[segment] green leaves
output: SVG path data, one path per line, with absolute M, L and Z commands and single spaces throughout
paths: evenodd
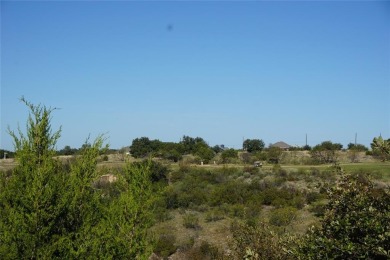
M 372 144 L 371 142 L 371 147 L 374 153 L 378 154 L 381 157 L 382 161 L 386 161 L 386 160 L 390 159 L 390 139 L 386 140 L 383 139 L 382 136 L 380 136 L 374 138 Z
M 117 183 L 111 184 L 116 196 L 106 196 L 104 190 L 96 188 L 94 184 L 100 177 L 101 171 L 97 169 L 97 157 L 108 147 L 104 145 L 105 139 L 101 135 L 90 145 L 83 146 L 82 154 L 76 156 L 76 161 L 69 167 L 63 167 L 62 163 L 55 158 L 54 146 L 60 135 L 60 129 L 52 135 L 50 123 L 50 116 L 53 109 L 33 105 L 22 98 L 22 101 L 31 109 L 25 136 L 19 128 L 18 134 L 9 131 L 14 140 L 18 164 L 11 174 L 0 174 L 0 259 L 48 259 L 57 258 L 70 259 L 81 258 L 106 259 L 117 258 L 132 259 L 145 258 L 151 254 L 150 244 L 145 233 L 152 223 L 152 204 L 154 197 L 151 186 L 149 164 L 138 166 L 128 164 L 123 175 L 117 176 Z
M 353 259 L 361 258 L 370 259 L 384 259 L 389 256 L 390 248 L 390 193 L 389 188 L 384 189 L 379 189 L 374 187 L 373 183 L 362 175 L 346 176 L 342 177 L 335 188 L 332 189 L 329 194 L 329 203 L 323 220 L 320 228 L 314 228 L 309 231 L 300 248 L 301 254 L 310 259 L 326 258 Z
M 338 143 L 333 143 L 330 141 L 325 141 L 320 144 L 313 147 L 313 148 L 310 152 L 312 158 L 318 163 L 334 163 L 337 161 L 338 157 L 337 151 L 341 150 L 342 149 L 342 145 Z
M 253 152 L 262 151 L 265 145 L 264 141 L 260 139 L 246 139 L 243 143 L 243 150 L 245 150 L 249 152 L 249 153 Z
M 39 105 L 34 105 L 22 97 L 21 101 L 28 107 L 30 111 L 26 127 L 26 134 L 25 136 L 19 127 L 18 130 L 18 134 L 8 128 L 8 131 L 14 141 L 15 149 L 19 162 L 23 164 L 28 162 L 35 163 L 42 163 L 44 159 L 54 155 L 55 153 L 55 144 L 60 137 L 61 129 L 57 130 L 56 132 L 52 133 L 50 121 L 51 121 L 51 113 L 54 109 Z

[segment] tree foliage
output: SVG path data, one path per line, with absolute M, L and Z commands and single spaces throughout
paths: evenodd
M 160 143 L 160 141 L 156 140 L 151 140 L 147 137 L 143 137 L 139 138 L 133 139 L 130 149 L 132 156 L 136 158 L 141 158 L 146 157 L 149 155 L 158 151 Z
M 342 145 L 338 143 L 333 143 L 330 141 L 325 141 L 313 147 L 311 151 L 310 150 L 311 156 L 316 162 L 321 163 L 333 163 L 337 161 L 338 156 L 337 151 L 341 150 L 342 149 Z
M 58 155 L 75 155 L 78 151 L 78 149 L 74 148 L 72 148 L 68 145 L 65 146 L 65 147 L 57 152 Z
M 224 150 L 221 154 L 221 158 L 223 163 L 228 163 L 233 161 L 238 158 L 238 152 L 235 150 L 231 148 L 229 149 Z
M 202 161 L 206 163 L 210 163 L 209 162 L 214 156 L 215 155 L 213 149 L 212 149 L 209 147 L 204 145 L 200 145 L 199 148 L 198 146 L 194 155 L 198 156 L 201 160 Z
M 13 139 L 15 148 L 16 155 L 21 165 L 32 163 L 33 164 L 41 164 L 46 159 L 55 155 L 55 145 L 60 136 L 61 128 L 52 134 L 50 119 L 51 112 L 56 109 L 54 109 L 39 105 L 36 106 L 29 102 L 22 96 L 21 100 L 30 110 L 26 128 L 26 135 L 18 126 L 18 131 L 17 133 L 9 129 L 8 132 Z
M 15 154 L 14 152 L 6 150 L 0 149 L 0 159 L 7 158 L 14 158 Z
M 371 142 L 371 147 L 374 153 L 378 154 L 382 161 L 386 161 L 386 160 L 390 159 L 390 139 L 385 140 L 385 139 L 381 138 L 383 137 L 381 136 L 374 138 L 372 144 Z
M 182 153 L 185 154 L 195 154 L 199 148 L 204 147 L 208 147 L 208 144 L 200 137 L 193 138 L 193 137 L 188 136 L 184 135 L 181 140 L 180 143 L 182 146 Z
M 360 152 L 365 151 L 369 150 L 368 149 L 367 147 L 362 144 L 359 144 L 349 143 L 347 147 L 348 147 L 348 150 L 352 150 Z
M 225 149 L 224 146 L 225 145 L 216 145 L 212 147 L 212 150 L 216 153 L 220 153 L 221 152 Z
M 157 157 L 166 159 L 171 160 L 175 162 L 179 161 L 183 155 L 188 154 L 192 154 L 196 156 L 201 160 L 207 163 L 209 161 L 214 157 L 214 152 L 202 138 L 198 137 L 194 138 L 187 136 L 183 136 L 182 140 L 178 143 L 168 142 L 162 142 L 158 140 L 151 140 L 147 137 L 143 137 L 134 139 L 130 148 L 132 155 L 136 158 L 142 158 L 148 156 Z
M 158 152 L 158 156 L 159 156 L 162 158 L 170 160 L 174 162 L 178 162 L 181 158 L 182 160 L 182 154 L 180 153 L 181 149 L 181 145 L 177 143 L 169 142 L 161 142 L 160 144 L 160 148 Z
M 251 153 L 254 152 L 262 151 L 265 145 L 265 143 L 260 139 L 246 139 L 243 143 L 243 150 L 245 150 Z
M 348 175 L 342 177 L 337 186 L 329 191 L 329 202 L 326 209 L 325 215 L 320 227 L 310 229 L 299 249 L 300 253 L 303 258 L 314 259 L 388 259 L 390 255 L 390 191 L 388 187 L 385 190 L 376 188 L 371 181 L 362 175 Z
M 0 259 L 44 259 L 61 258 L 65 259 L 108 258 L 123 258 L 128 259 L 145 258 L 150 255 L 151 249 L 146 234 L 146 230 L 151 224 L 152 217 L 150 211 L 153 198 L 151 187 L 149 166 L 138 167 L 128 164 L 125 171 L 114 184 L 118 192 L 116 196 L 106 196 L 103 190 L 97 188 L 92 184 L 101 177 L 97 167 L 97 159 L 104 147 L 104 139 L 101 135 L 91 145 L 85 146 L 75 163 L 67 167 L 63 167 L 62 163 L 55 159 L 55 144 L 60 135 L 60 129 L 52 134 L 50 126 L 50 114 L 54 110 L 41 105 L 36 106 L 22 99 L 30 110 L 26 134 L 19 129 L 19 135 L 14 132 L 9 131 L 14 140 L 18 164 L 10 176 L 1 173 L 0 180 Z

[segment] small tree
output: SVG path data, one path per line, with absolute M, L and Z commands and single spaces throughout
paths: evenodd
M 321 163 L 333 163 L 337 161 L 338 156 L 337 151 L 341 150 L 342 149 L 342 145 L 338 143 L 333 143 L 330 141 L 325 141 L 320 144 L 313 147 L 313 148 L 310 152 L 312 157 L 316 162 Z
M 212 147 L 213 151 L 218 154 L 219 153 L 223 151 L 224 149 L 224 145 L 216 145 Z
M 245 150 L 251 153 L 251 152 L 255 152 L 262 151 L 265 145 L 266 144 L 262 141 L 264 140 L 256 139 L 246 139 L 243 143 L 243 150 Z
M 18 134 L 8 129 L 9 134 L 13 137 L 18 165 L 14 170 L 11 177 L 1 176 L 2 188 L 0 192 L 0 258 L 44 258 L 51 250 L 49 244 L 54 242 L 53 237 L 58 236 L 64 225 L 57 222 L 66 207 L 61 195 L 66 193 L 67 182 L 69 177 L 66 173 L 61 172 L 60 164 L 52 158 L 55 154 L 54 148 L 57 140 L 60 136 L 60 129 L 52 134 L 50 124 L 50 115 L 53 110 L 44 106 L 35 106 L 21 97 L 21 101 L 30 109 L 25 135 L 18 127 Z
M 374 153 L 377 153 L 380 157 L 382 161 L 385 161 L 389 159 L 390 157 L 390 139 L 386 140 L 381 137 L 383 136 L 379 136 L 374 138 L 372 144 L 371 142 L 371 147 Z
M 128 163 L 123 176 L 118 176 L 116 196 L 107 196 L 99 189 L 94 186 L 95 181 L 99 178 L 100 173 L 97 169 L 97 159 L 103 148 L 104 139 L 100 136 L 91 145 L 85 145 L 75 162 L 68 167 L 63 167 L 60 161 L 56 160 L 54 147 L 60 135 L 60 129 L 52 134 L 50 126 L 50 115 L 53 110 L 40 105 L 36 106 L 21 98 L 30 110 L 26 134 L 19 129 L 19 134 L 9 131 L 14 140 L 16 156 L 18 163 L 11 176 L 0 174 L 0 259 L 51 259 L 55 258 L 70 259 L 102 258 L 127 259 L 145 258 L 150 255 L 151 248 L 146 237 L 146 232 L 151 225 L 152 200 L 154 196 L 151 187 L 149 165 L 137 167 Z
M 142 158 L 157 152 L 159 150 L 161 142 L 158 140 L 151 140 L 147 137 L 140 137 L 142 138 L 137 138 L 132 141 L 132 145 L 130 146 L 130 150 L 133 157 L 138 158 Z
M 182 140 L 180 142 L 183 154 L 194 154 L 199 146 L 204 146 L 208 147 L 207 143 L 200 137 L 193 138 L 189 136 L 184 135 L 182 138 Z
M 36 106 L 29 102 L 22 96 L 21 101 L 31 110 L 28 118 L 26 134 L 24 134 L 18 126 L 18 134 L 8 128 L 8 132 L 14 140 L 15 150 L 19 162 L 22 166 L 29 163 L 36 164 L 40 164 L 45 160 L 55 155 L 55 145 L 60 136 L 61 128 L 52 134 L 50 119 L 51 112 L 56 109 L 49 108 L 40 105 Z

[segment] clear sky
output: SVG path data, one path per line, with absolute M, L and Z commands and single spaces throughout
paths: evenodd
M 53 130 L 62 125 L 62 136 L 56 148 L 61 149 L 66 145 L 76 148 L 80 147 L 89 135 L 93 138 L 105 132 L 112 149 L 130 145 L 134 138 L 145 136 L 151 139 L 178 142 L 183 135 L 204 138 L 210 145 L 223 144 L 228 147 L 241 148 L 243 139 L 263 139 L 266 144 L 283 141 L 293 145 L 305 145 L 305 134 L 311 146 L 327 140 L 341 143 L 345 146 L 354 140 L 356 132 L 358 141 L 368 146 L 375 136 L 390 137 L 390 3 L 386 1 L 363 1 L 241 2 L 235 1 L 145 2 L 111 1 L 23 2 L 1 1 L 1 131 L 0 148 L 13 150 L 13 145 L 6 128 L 17 129 L 18 124 L 24 129 L 29 110 L 18 100 L 22 96 L 33 103 L 62 108 L 53 112 Z

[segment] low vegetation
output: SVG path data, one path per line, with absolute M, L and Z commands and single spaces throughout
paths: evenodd
M 52 109 L 34 105 L 22 99 L 30 111 L 26 133 L 9 131 L 14 140 L 17 164 L 11 169 L 0 172 L 0 259 L 47 258 L 63 258 L 168 259 L 277 259 L 388 259 L 390 255 L 390 166 L 387 161 L 387 141 L 380 137 L 374 139 L 371 152 L 379 159 L 374 163 L 341 165 L 342 146 L 326 141 L 308 151 L 296 150 L 286 152 L 274 147 L 264 148 L 264 141 L 257 139 L 244 141 L 245 152 L 226 148 L 222 145 L 211 148 L 203 139 L 184 136 L 179 143 L 166 143 L 144 137 L 135 139 L 131 147 L 134 158 L 124 157 L 116 167 L 109 164 L 111 156 L 102 136 L 74 151 L 68 146 L 65 150 L 78 155 L 64 161 L 59 158 L 54 148 L 60 134 L 60 130 L 53 133 L 50 127 Z M 350 145 L 346 158 L 352 162 L 351 151 L 355 152 L 354 162 L 367 152 L 362 146 Z M 263 167 L 252 166 L 254 161 L 265 162 Z

